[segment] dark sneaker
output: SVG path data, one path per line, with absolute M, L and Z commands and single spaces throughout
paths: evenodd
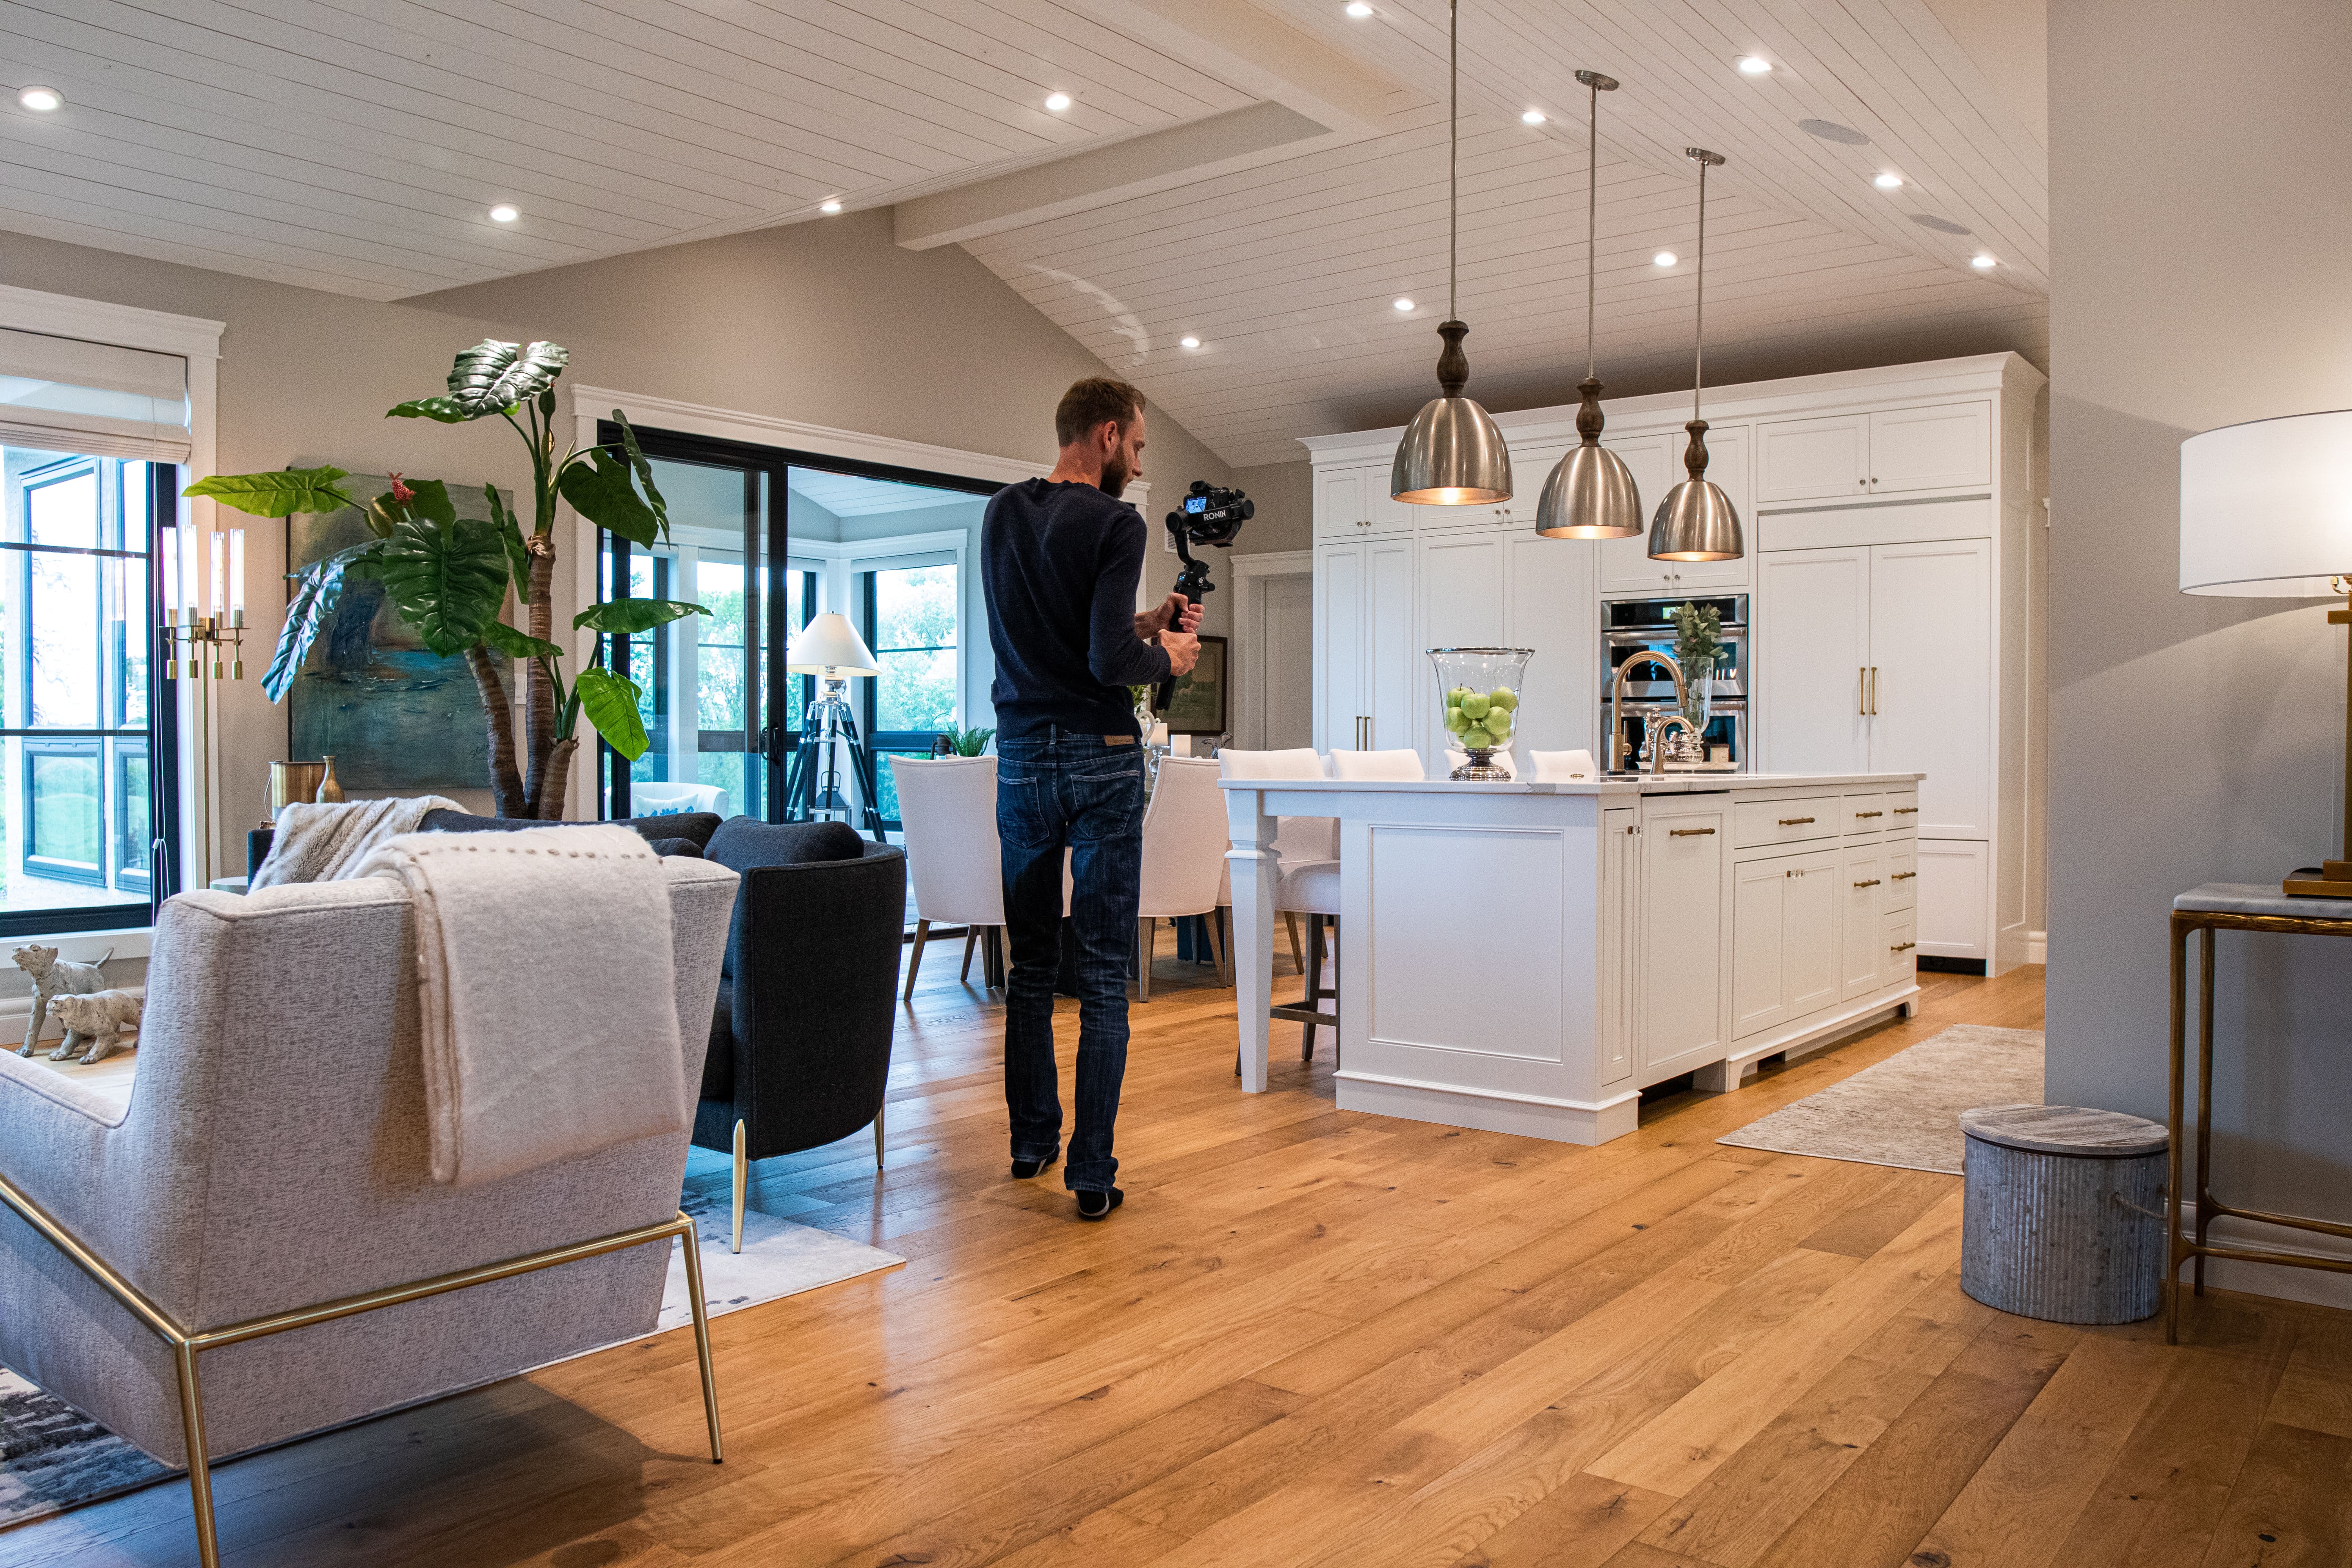
M 1015 1158 L 1012 1161 L 1010 1168 L 1012 1176 L 1016 1179 L 1031 1179 L 1058 1161 L 1061 1151 L 1058 1144 L 1052 1152 L 1041 1160 Z
M 1115 1187 L 1107 1191 L 1079 1191 L 1076 1194 L 1077 1212 L 1081 1220 L 1098 1221 L 1106 1217 L 1123 1202 L 1123 1191 Z

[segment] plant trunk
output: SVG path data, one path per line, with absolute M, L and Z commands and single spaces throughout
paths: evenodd
M 524 788 L 526 805 L 522 815 L 542 819 L 561 814 L 561 807 L 552 815 L 541 809 L 556 742 L 557 718 L 554 687 L 544 666 L 537 659 L 530 661 L 525 708 L 525 735 L 528 759 Z M 538 526 L 532 537 L 526 630 L 530 637 L 545 640 L 552 639 L 551 584 L 556 562 L 552 540 L 552 494 L 543 492 L 540 499 Z M 555 793 L 560 803 L 565 792 L 560 785 Z M 563 752 L 568 763 L 570 750 Z
M 478 642 L 465 655 L 480 691 L 488 729 L 490 775 L 497 816 L 516 816 L 525 815 L 527 799 L 521 777 L 518 774 L 511 702 L 487 646 Z
M 543 788 L 537 803 L 537 816 L 542 820 L 562 820 L 566 809 L 570 766 L 578 743 L 576 738 L 568 737 L 554 742 L 550 753 Z

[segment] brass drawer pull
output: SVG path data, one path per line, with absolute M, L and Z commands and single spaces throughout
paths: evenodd
M 1875 818 L 1885 815 L 1883 811 L 1866 811 L 1854 813 L 1854 816 L 1859 819 Z
M 1809 874 L 1808 868 L 1794 868 L 1784 870 L 1784 878 L 1801 878 Z
M 1810 825 L 1815 822 L 1816 818 L 1810 816 L 1778 819 L 1780 826 L 1790 826 Z
M 1891 946 L 1889 952 L 1899 952 L 1911 950 L 1916 946 L 1916 942 L 1911 942 Z
M 1915 870 L 1911 872 L 1896 873 L 1893 874 L 1890 879 L 1897 881 L 1916 878 L 1917 874 Z
M 1916 814 L 1919 808 L 1915 807 L 1894 808 L 1894 815 L 1912 815 Z
M 1880 885 L 1880 879 L 1871 879 L 1855 882 L 1852 885 L 1857 889 Z
M 1670 837 L 1713 836 L 1717 830 L 1711 826 L 1703 828 L 1682 828 L 1670 830 Z

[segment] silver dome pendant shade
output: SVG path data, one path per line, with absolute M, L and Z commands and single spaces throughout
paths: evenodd
M 1697 308 L 1695 313 L 1695 366 L 1694 418 L 1685 426 L 1691 436 L 1685 458 L 1688 479 L 1674 487 L 1659 505 L 1651 525 L 1648 557 L 1658 560 L 1705 562 L 1737 559 L 1744 555 L 1744 537 L 1735 507 L 1723 489 L 1704 478 L 1708 458 L 1704 439 L 1708 424 L 1699 416 L 1703 374 L 1703 328 L 1706 174 L 1708 168 L 1725 163 L 1722 154 L 1693 147 L 1685 153 L 1700 169 L 1697 258 Z
M 1576 421 L 1582 443 L 1569 451 L 1552 469 L 1541 489 L 1535 527 L 1538 536 L 1568 539 L 1612 540 L 1637 537 L 1644 531 L 1637 483 L 1624 460 L 1599 444 L 1604 423 L 1599 397 L 1603 386 L 1595 375 L 1594 335 L 1597 238 L 1597 100 L 1599 92 L 1618 89 L 1617 80 L 1591 70 L 1579 70 L 1575 77 L 1590 89 L 1588 198 L 1588 375 L 1577 387 L 1582 400 Z
M 1437 330 L 1445 345 L 1436 366 L 1442 395 L 1425 404 L 1407 427 L 1392 463 L 1391 496 L 1401 502 L 1445 506 L 1487 504 L 1508 500 L 1514 492 L 1509 448 L 1491 416 L 1478 404 L 1461 395 L 1468 378 L 1468 361 L 1461 344 L 1469 329 L 1458 317 L 1455 278 L 1458 245 L 1458 0 L 1449 3 L 1449 318 Z

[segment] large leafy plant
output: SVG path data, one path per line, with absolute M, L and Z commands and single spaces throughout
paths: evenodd
M 317 636 L 331 616 L 345 581 L 373 578 L 432 653 L 466 658 L 480 690 L 488 722 L 493 793 L 500 816 L 561 818 L 581 719 L 631 761 L 648 749 L 635 684 L 607 667 L 608 638 L 639 633 L 704 609 L 682 601 L 635 598 L 593 604 L 574 616 L 573 626 L 596 634 L 589 659 L 567 685 L 552 626 L 551 590 L 556 562 L 554 526 L 559 499 L 599 526 L 647 549 L 668 540 L 667 508 L 626 419 L 615 410 L 621 439 L 583 448 L 557 447 L 553 384 L 568 364 L 568 351 L 554 343 L 486 341 L 457 354 L 446 395 L 401 403 L 386 416 L 457 424 L 496 416 L 506 420 L 526 442 L 533 471 L 530 530 L 493 487 L 486 486 L 490 519 L 459 518 L 442 480 L 394 481 L 391 490 L 362 504 L 338 487 L 348 475 L 334 467 L 206 478 L 184 492 L 268 518 L 361 507 L 373 538 L 289 574 L 294 589 L 263 687 L 272 701 L 282 700 Z M 520 759 L 511 701 L 492 653 L 527 668 Z M 509 587 L 523 615 L 520 627 L 503 618 Z

